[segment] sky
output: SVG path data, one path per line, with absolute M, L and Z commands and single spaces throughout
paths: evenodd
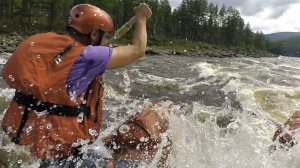
M 280 32 L 300 32 L 300 0 L 208 0 L 209 4 L 211 2 L 218 5 L 220 9 L 223 4 L 227 7 L 231 6 L 236 9 L 240 11 L 241 16 L 245 23 L 249 23 L 253 32 L 261 31 L 265 34 Z M 171 7 L 175 8 L 179 6 L 182 0 L 169 0 Z

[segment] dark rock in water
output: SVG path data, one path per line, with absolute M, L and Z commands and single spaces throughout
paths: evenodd
M 14 40 L 9 40 L 6 45 L 8 46 L 15 47 L 16 45 L 16 41 Z
M 223 116 L 219 116 L 217 117 L 217 121 L 216 121 L 218 126 L 222 128 L 226 128 L 230 123 L 234 121 L 234 120 L 233 116 L 229 115 L 221 115 Z
M 173 55 L 183 55 L 183 53 L 178 51 L 170 51 L 170 54 Z
M 5 40 L 1 40 L 0 43 L 1 47 L 4 45 L 6 45 L 6 41 Z
M 154 50 L 150 48 L 146 50 L 146 54 L 149 55 L 159 55 L 159 52 Z
M 0 166 L 7 167 L 12 167 L 16 168 L 21 167 L 25 165 L 28 165 L 28 163 L 31 159 L 29 153 L 23 152 L 24 151 L 18 152 L 11 150 L 0 149 Z
M 9 53 L 13 53 L 14 51 L 17 47 L 17 46 L 25 39 L 16 33 L 11 33 L 9 36 L 5 37 L 0 40 L 0 53 L 4 52 Z
M 9 46 L 4 46 L 3 51 L 7 53 L 13 53 L 15 49 L 15 47 Z
M 7 59 L 13 54 L 9 53 L 4 52 L 4 50 L 0 48 L 0 57 L 6 59 Z M 0 65 L 1 65 L 1 64 L 0 63 Z M 1 68 L 2 68 L 2 67 L 1 66 Z
M 11 32 L 10 35 L 13 36 L 18 36 L 18 33 L 16 32 Z

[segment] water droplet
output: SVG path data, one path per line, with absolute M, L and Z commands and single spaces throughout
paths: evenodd
M 7 128 L 7 133 L 11 133 L 12 132 L 12 128 L 13 127 L 9 126 Z
M 87 154 L 83 154 L 82 158 L 85 160 L 86 159 L 88 159 L 88 155 Z
M 70 146 L 74 147 L 78 147 L 79 145 L 79 143 L 75 142 Z
M 22 164 L 23 160 L 22 162 L 22 159 L 21 159 L 17 161 L 18 164 Z
M 118 149 L 117 145 L 113 145 L 113 149 Z
M 140 150 L 140 145 L 139 143 L 136 147 L 137 150 Z
M 83 15 L 85 13 L 81 12 L 80 14 Z
M 80 160 L 76 162 L 76 167 L 81 167 L 82 163 L 83 165 L 83 160 Z
M 125 134 L 123 133 L 128 133 L 130 129 L 131 128 L 127 125 L 121 125 L 119 129 L 120 133 Z
M 48 149 L 53 149 L 54 147 L 52 145 L 48 145 Z
M 50 123 L 47 124 L 47 129 L 51 129 L 52 128 L 52 124 Z
M 33 46 L 36 44 L 33 42 L 31 42 L 30 45 Z
M 93 129 L 89 129 L 89 134 L 93 136 L 98 136 L 98 135 L 97 131 Z
M 13 76 L 11 75 L 9 75 L 9 79 L 12 81 L 14 81 L 15 80 Z
M 90 141 L 90 139 L 86 139 L 86 140 L 79 138 L 78 137 L 77 142 L 79 145 L 85 145 L 89 143 Z
M 75 102 L 77 99 L 76 91 L 72 92 L 69 92 L 70 98 L 71 101 Z
M 95 16 L 97 16 L 96 12 L 94 15 Z
M 38 59 L 42 57 L 41 56 L 39 53 L 37 56 Z
M 141 137 L 140 140 L 140 142 L 145 142 L 145 137 Z
M 81 112 L 78 116 L 77 118 L 77 122 L 80 123 L 83 121 L 84 117 L 84 113 Z
M 63 145 L 60 144 L 56 145 L 56 150 L 60 150 L 62 146 Z
M 32 125 L 31 127 L 30 125 L 27 129 L 26 127 L 26 132 L 27 134 L 31 132 L 33 129 Z

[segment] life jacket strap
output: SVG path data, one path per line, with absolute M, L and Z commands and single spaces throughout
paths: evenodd
M 66 53 L 72 49 L 75 44 L 75 41 L 74 41 L 71 43 L 59 53 L 53 58 L 53 60 L 57 65 L 62 63 L 61 57 Z
M 11 141 L 15 143 L 15 144 L 19 144 L 21 135 L 22 133 L 23 128 L 24 128 L 27 121 L 28 116 L 29 112 L 29 111 L 26 107 L 22 116 L 21 122 L 19 128 L 17 132 L 17 136 L 16 137 L 12 137 Z
M 37 112 L 46 112 L 47 115 L 56 115 L 60 116 L 73 117 L 77 116 L 81 113 L 82 113 L 86 116 L 90 116 L 91 113 L 90 108 L 91 107 L 81 104 L 83 105 L 77 106 L 71 106 L 55 104 L 47 102 L 43 102 L 30 95 L 26 95 L 20 92 L 16 92 L 14 97 L 13 100 L 17 102 L 20 106 L 23 106 L 27 108 L 28 109 L 33 110 Z
M 26 95 L 20 92 L 15 92 L 15 96 L 13 98 L 14 101 L 18 103 L 19 106 L 25 106 L 24 111 L 19 128 L 17 132 L 17 136 L 12 138 L 11 141 L 17 144 L 20 142 L 20 138 L 23 130 L 27 121 L 29 112 L 33 110 L 36 112 L 46 112 L 47 115 L 55 115 L 69 117 L 73 117 L 77 116 L 82 113 L 87 116 L 91 114 L 89 106 L 88 106 L 81 104 L 81 105 L 77 107 L 64 105 L 59 105 L 47 102 L 42 102 L 30 95 Z

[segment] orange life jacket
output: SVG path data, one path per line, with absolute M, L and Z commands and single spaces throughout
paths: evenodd
M 69 156 L 79 146 L 87 143 L 91 143 L 97 138 L 101 126 L 102 116 L 102 104 L 103 90 L 102 79 L 100 75 L 91 83 L 88 90 L 81 96 L 74 100 L 66 93 L 66 81 L 70 70 L 76 59 L 80 54 L 85 46 L 73 41 L 70 37 L 53 33 L 45 33 L 35 35 L 22 42 L 7 62 L 2 71 L 3 78 L 11 87 L 16 89 L 16 93 L 7 110 L 2 121 L 1 126 L 14 141 L 22 145 L 29 146 L 32 155 L 41 159 L 58 158 Z M 57 60 L 61 61 L 59 64 Z

